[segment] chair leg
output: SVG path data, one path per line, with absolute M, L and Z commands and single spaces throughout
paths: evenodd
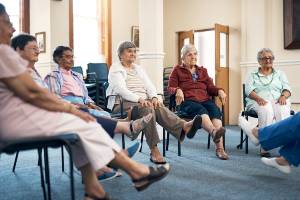
M 210 149 L 210 134 L 208 134 L 208 138 L 207 149 Z
M 248 154 L 248 136 L 245 137 L 245 143 L 246 141 L 245 146 L 245 153 Z
M 65 168 L 64 165 L 64 149 L 62 145 L 61 150 L 62 164 L 62 171 L 63 173 Z
M 178 156 L 181 156 L 181 144 L 179 140 L 178 141 Z
M 144 131 L 142 131 L 141 140 L 141 146 L 139 152 L 142 152 L 143 142 L 144 135 Z
M 166 151 L 168 151 L 169 147 L 169 135 L 170 135 L 168 131 L 167 134 L 167 140 L 166 147 Z
M 226 138 L 225 140 L 226 136 L 224 134 L 223 139 L 223 147 L 225 151 L 226 149 L 225 144 Z
M 125 149 L 125 137 L 123 133 L 122 136 L 122 148 Z
M 69 146 L 66 146 L 66 148 L 69 154 L 69 158 L 70 174 L 70 188 L 71 196 L 71 200 L 75 200 L 75 196 L 74 183 L 74 172 L 73 161 L 73 157 L 71 149 Z
M 15 157 L 15 158 L 13 167 L 12 172 L 15 173 L 15 170 L 18 158 L 19 152 L 18 150 Z
M 44 154 L 45 170 L 45 175 L 47 187 L 48 195 L 48 200 L 51 200 L 51 188 L 50 177 L 49 164 L 48 149 L 46 146 L 44 149 Z
M 43 192 L 43 194 L 44 200 L 47 200 L 45 185 L 45 181 L 43 168 L 42 159 L 42 149 L 38 149 L 38 160 L 39 160 L 38 164 L 40 169 L 41 185 Z
M 165 132 L 166 132 L 164 128 L 163 129 L 163 155 L 165 158 L 166 150 L 166 145 L 165 136 Z

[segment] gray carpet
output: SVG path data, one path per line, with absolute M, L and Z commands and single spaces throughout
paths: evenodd
M 172 200 L 187 199 L 219 200 L 223 199 L 250 200 L 267 199 L 286 200 L 300 199 L 300 168 L 293 168 L 291 175 L 285 175 L 274 169 L 264 166 L 260 161 L 258 154 L 259 149 L 251 144 L 249 144 L 249 154 L 245 155 L 244 150 L 236 150 L 236 146 L 239 142 L 239 128 L 234 127 L 227 127 L 226 146 L 228 152 L 230 156 L 230 160 L 226 161 L 219 160 L 215 157 L 214 148 L 206 149 L 207 137 L 203 131 L 199 131 L 193 140 L 186 140 L 182 146 L 182 157 L 177 157 L 177 142 L 172 136 L 170 142 L 170 148 L 165 159 L 171 164 L 172 169 L 169 175 L 165 179 L 158 183 L 152 185 L 146 190 L 139 193 L 133 188 L 129 177 L 123 173 L 123 176 L 102 183 L 107 192 L 116 199 L 123 200 L 137 200 L 168 199 Z M 14 156 L 1 155 L 0 162 L 0 200 L 13 199 L 43 199 L 42 192 L 40 185 L 40 180 L 39 169 L 37 166 L 37 151 L 21 152 L 15 175 L 11 172 Z M 67 173 L 61 173 L 61 159 L 59 150 L 50 150 L 50 156 L 52 195 L 53 199 L 70 199 L 69 194 L 69 181 Z M 83 199 L 83 187 L 81 183 L 81 177 L 76 172 L 75 181 L 76 199 Z M 134 158 L 142 163 L 149 164 L 149 148 L 144 146 L 143 153 L 138 153 Z M 271 155 L 277 155 L 277 150 L 273 150 Z M 128 140 L 127 145 L 131 145 Z M 115 140 L 120 141 L 118 137 Z

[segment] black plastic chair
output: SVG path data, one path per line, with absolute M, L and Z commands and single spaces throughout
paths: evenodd
M 51 200 L 51 193 L 50 172 L 49 165 L 48 148 L 54 148 L 65 147 L 69 154 L 70 170 L 70 187 L 71 199 L 73 200 L 75 199 L 74 182 L 73 156 L 70 146 L 75 143 L 79 141 L 79 137 L 75 134 L 65 134 L 61 135 L 46 137 L 32 137 L 10 141 L 0 141 L 0 153 L 13 154 L 20 151 L 32 150 L 36 149 L 38 150 L 39 164 L 41 179 L 41 187 L 42 185 L 44 199 Z M 45 171 L 43 171 L 43 165 L 42 152 L 44 149 L 44 159 Z M 46 190 L 45 181 L 47 185 L 47 192 Z M 43 177 L 45 172 L 45 178 Z
M 82 76 L 83 74 L 83 70 L 81 66 L 74 66 L 70 69 L 73 71 L 81 74 Z
M 93 71 L 96 75 L 97 79 L 97 81 L 101 83 L 106 82 L 108 82 L 108 67 L 106 63 L 88 63 L 87 73 L 92 73 Z
M 241 116 L 245 117 L 248 120 L 249 117 L 256 118 L 258 118 L 256 111 L 252 110 L 246 110 L 246 96 L 247 96 L 245 92 L 245 84 L 243 84 L 242 87 L 243 106 L 243 109 L 241 113 Z M 241 128 L 240 135 L 240 144 L 237 145 L 237 149 L 243 149 L 243 143 L 245 143 L 245 153 L 248 154 L 248 137 L 246 134 L 244 139 L 244 136 L 243 131 Z M 294 115 L 295 113 L 292 109 L 290 112 L 290 115 Z

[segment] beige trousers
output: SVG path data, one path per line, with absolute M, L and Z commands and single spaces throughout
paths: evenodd
M 123 107 L 125 111 L 128 111 L 131 107 L 135 106 L 139 106 L 139 110 L 138 117 L 140 118 L 152 112 L 153 116 L 147 127 L 144 129 L 144 133 L 146 138 L 147 143 L 150 149 L 157 145 L 160 142 L 158 132 L 156 126 L 156 122 L 164 128 L 176 138 L 182 142 L 186 134 L 182 134 L 183 126 L 185 122 L 186 121 L 182 119 L 165 107 L 157 107 L 159 108 L 155 109 L 152 107 L 142 107 L 139 103 L 131 102 L 124 100 L 123 101 Z M 115 105 L 113 109 L 113 112 L 119 112 L 120 110 L 120 105 Z

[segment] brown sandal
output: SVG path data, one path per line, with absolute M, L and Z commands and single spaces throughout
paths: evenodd
M 223 148 L 217 148 L 216 151 L 216 155 L 219 159 L 224 160 L 228 160 L 229 158 L 228 154 L 227 154 Z
M 216 143 L 220 142 L 220 139 L 225 135 L 226 129 L 223 127 L 219 128 L 221 129 L 215 130 L 217 131 L 213 130 L 213 131 L 211 135 L 213 139 L 214 143 Z M 214 131 L 216 132 L 214 133 L 213 133 Z

